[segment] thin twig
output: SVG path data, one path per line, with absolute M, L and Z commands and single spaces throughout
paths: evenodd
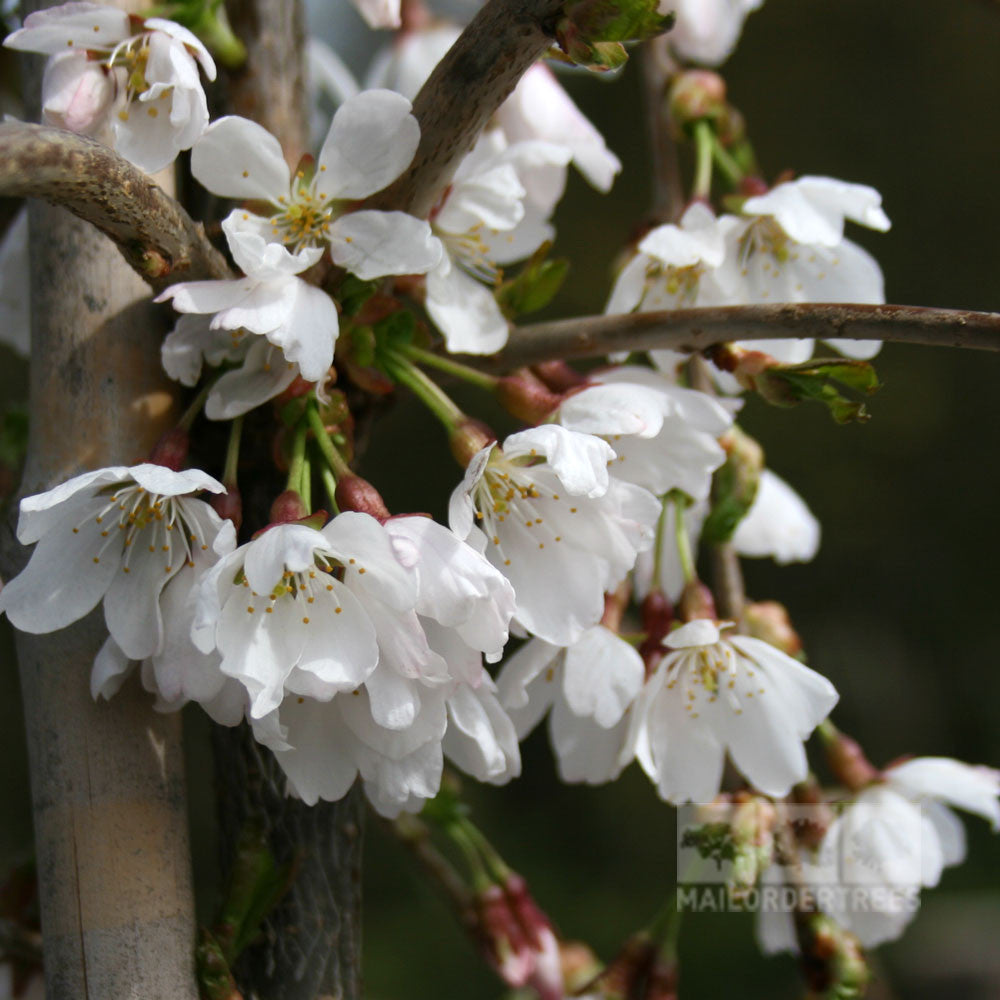
M 15 122 L 0 123 L 0 197 L 37 197 L 64 207 L 105 233 L 117 246 L 127 262 L 156 292 L 180 281 L 233 277 L 222 255 L 209 243 L 201 226 L 193 222 L 179 203 L 165 193 L 151 178 L 107 147 L 89 138 L 51 127 Z
M 505 349 L 490 357 L 471 357 L 462 360 L 488 370 L 506 370 L 547 360 L 597 357 L 615 352 L 667 349 L 697 353 L 713 345 L 738 340 L 805 338 L 834 339 L 867 339 L 1000 352 L 1000 314 L 904 305 L 802 304 L 715 307 L 568 319 L 514 328 Z
M 658 223 L 674 222 L 680 216 L 685 198 L 680 169 L 678 150 L 667 101 L 667 93 L 672 73 L 676 70 L 668 45 L 668 36 L 664 35 L 645 41 L 641 50 L 644 106 L 652 163 L 652 216 Z
M 421 89 L 414 102 L 413 111 L 421 130 L 420 143 L 410 167 L 395 183 L 372 199 L 369 207 L 402 210 L 422 218 L 427 216 L 460 162 L 498 107 L 502 104 L 527 69 L 546 52 L 553 42 L 554 29 L 564 0 L 489 0 L 459 37 Z

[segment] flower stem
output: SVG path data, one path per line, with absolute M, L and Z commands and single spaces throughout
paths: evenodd
M 332 442 L 329 435 L 315 406 L 311 404 L 306 408 L 308 424 L 312 430 L 318 447 L 334 477 L 342 478 L 352 474 L 350 467 Z
M 501 882 L 506 882 L 512 873 L 509 867 L 497 851 L 480 830 L 465 816 L 460 822 L 465 835 L 478 851 L 495 877 Z
M 338 504 L 336 500 L 336 480 L 331 470 L 327 465 L 323 465 L 320 469 L 319 473 L 326 493 L 331 515 L 335 515 L 340 512 Z
M 243 420 L 243 416 L 238 416 L 232 421 L 227 448 L 222 482 L 229 489 L 236 488 L 238 480 L 238 467 Z
M 660 583 L 661 575 L 664 538 L 668 513 L 671 505 L 669 494 L 660 497 L 661 505 L 661 512 L 657 521 L 654 545 L 654 561 L 651 585 L 651 590 L 663 590 Z
M 189 431 L 193 423 L 203 408 L 209 393 L 214 383 L 214 379 L 208 382 L 202 387 L 184 412 L 177 424 L 177 427 L 185 431 Z
M 301 465 L 299 493 L 307 510 L 311 512 L 313 510 L 311 501 L 312 485 L 312 476 L 311 463 L 307 452 L 304 452 Z
M 305 423 L 299 423 L 295 430 L 286 485 L 286 490 L 297 492 L 302 497 L 302 482 L 305 460 L 306 438 L 308 428 Z M 305 504 L 308 510 L 308 503 Z
M 701 120 L 694 125 L 694 137 L 696 148 L 696 167 L 692 193 L 693 198 L 710 198 L 712 177 L 713 153 L 716 140 L 709 121 Z
M 679 492 L 673 491 L 673 501 L 675 512 L 675 541 L 684 578 L 686 583 L 695 583 L 697 579 L 689 538 L 684 519 L 684 514 L 687 504 L 686 500 Z
M 723 145 L 717 135 L 713 131 L 712 136 L 712 154 L 715 165 L 725 177 L 727 182 L 734 188 L 738 188 L 744 177 L 744 172 L 737 162 Z
M 499 380 L 496 376 L 483 372 L 445 356 L 408 344 L 402 351 L 406 356 L 412 360 L 454 376 L 489 392 L 493 392 Z
M 408 359 L 392 352 L 386 351 L 379 355 L 379 361 L 391 377 L 411 390 L 446 428 L 450 432 L 454 432 L 467 417 L 444 391 Z

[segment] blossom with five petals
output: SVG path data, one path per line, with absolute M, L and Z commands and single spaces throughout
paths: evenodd
M 112 147 L 143 170 L 154 172 L 173 162 L 179 151 L 190 148 L 208 125 L 208 106 L 199 75 L 199 65 L 209 80 L 215 80 L 215 63 L 201 41 L 185 27 L 161 18 L 136 19 L 116 8 L 85 2 L 73 2 L 29 14 L 22 27 L 4 40 L 5 47 L 52 55 L 45 72 L 42 91 L 43 116 L 49 123 L 94 136 L 110 126 Z
M 671 651 L 660 661 L 634 706 L 630 735 L 623 754 L 625 760 L 634 754 L 665 800 L 674 803 L 711 801 L 718 792 L 726 753 L 751 785 L 770 796 L 782 796 L 806 775 L 807 763 L 802 741 L 825 719 L 839 698 L 830 681 L 763 641 L 738 634 L 723 639 L 721 629 L 729 625 L 699 618 L 671 632 L 662 643 Z
M 573 642 L 588 628 L 599 621 L 604 609 L 604 592 L 616 586 L 632 567 L 638 552 L 652 544 L 660 504 L 646 489 L 609 477 L 608 465 L 616 453 L 603 439 L 548 423 L 507 437 L 502 448 L 494 444 L 482 449 L 470 462 L 463 480 L 452 493 L 448 514 L 452 529 L 484 554 L 513 583 L 517 604 L 515 619 L 530 632 L 560 646 Z

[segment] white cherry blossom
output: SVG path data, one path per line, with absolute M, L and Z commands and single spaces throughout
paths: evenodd
M 804 176 L 744 202 L 740 225 L 730 225 L 726 233 L 726 259 L 705 284 L 698 305 L 752 304 L 774 302 L 884 302 L 884 283 L 880 267 L 869 253 L 843 236 L 845 219 L 879 231 L 889 230 L 890 223 L 881 207 L 881 196 L 872 188 L 825 177 Z M 765 352 L 784 364 L 803 363 L 814 353 L 812 339 L 738 342 L 744 348 Z M 882 342 L 835 339 L 829 344 L 848 357 L 866 359 L 876 355 Z
M 225 372 L 213 382 L 205 403 L 205 416 L 212 420 L 231 420 L 281 394 L 301 373 L 298 365 L 287 360 L 281 350 L 264 337 L 248 336 L 243 329 L 212 329 L 208 315 L 186 314 L 180 317 L 174 328 L 166 337 L 161 348 L 161 363 L 170 378 L 192 387 L 199 381 L 204 363 L 215 366 L 228 362 L 240 365 Z
M 661 13 L 676 12 L 675 24 L 667 37 L 672 48 L 684 59 L 708 65 L 719 65 L 729 56 L 737 42 L 747 15 L 761 6 L 764 0 L 674 0 L 668 3 L 661 3 Z
M 502 137 L 495 133 L 481 137 L 473 151 L 462 161 L 442 201 L 432 215 L 432 229 L 444 248 L 440 263 L 427 274 L 425 306 L 429 315 L 444 335 L 449 351 L 483 354 L 498 351 L 507 341 L 508 323 L 494 297 L 493 288 L 503 275 L 499 266 L 526 258 L 554 234 L 544 212 L 526 200 L 527 192 L 520 179 L 524 169 L 564 166 L 570 155 L 564 147 L 539 141 L 523 142 L 508 147 Z
M 577 641 L 564 648 L 533 637 L 506 662 L 498 680 L 501 701 L 516 726 L 518 737 L 523 739 L 549 711 L 549 738 L 558 762 L 560 778 L 568 782 L 602 783 L 616 778 L 628 761 L 622 759 L 630 722 L 628 712 L 643 686 L 645 671 L 641 655 L 627 642 L 601 624 L 584 631 Z
M 567 397 L 554 414 L 556 421 L 571 430 L 598 435 L 609 441 L 617 456 L 609 469 L 614 477 L 643 487 L 658 495 L 677 488 L 696 500 L 707 499 L 713 473 L 725 460 L 725 453 L 717 439 L 733 424 L 731 415 L 706 394 L 677 386 L 652 370 L 635 366 L 623 366 L 593 375 L 598 384 Z
M 93 136 L 109 131 L 112 146 L 135 165 L 152 172 L 169 165 L 181 150 L 190 148 L 210 121 L 198 66 L 209 80 L 215 80 L 215 63 L 201 41 L 188 29 L 162 18 L 147 18 L 135 32 L 132 19 L 124 11 L 91 3 L 70 3 L 29 14 L 22 28 L 7 37 L 5 47 L 52 55 L 44 76 L 42 94 L 43 116 L 47 122 Z
M 719 267 L 725 258 L 727 232 L 738 223 L 732 216 L 717 218 L 709 207 L 699 201 L 688 207 L 678 224 L 667 224 L 654 228 L 639 243 L 636 255 L 627 263 L 618 276 L 604 311 L 609 314 L 682 308 L 703 304 L 700 300 L 700 282 L 705 273 Z
M 364 91 L 344 102 L 334 116 L 311 177 L 300 171 L 292 175 L 277 139 L 255 122 L 233 116 L 218 119 L 207 129 L 192 152 L 192 173 L 207 189 L 221 196 L 269 203 L 272 211 L 267 217 L 245 212 L 230 215 L 233 230 L 255 235 L 265 243 L 287 246 L 293 253 L 305 248 L 328 247 L 333 261 L 365 280 L 386 275 L 424 273 L 438 263 L 442 252 L 427 223 L 401 212 L 351 211 L 351 204 L 387 186 L 409 165 L 419 141 L 419 128 L 406 99 L 387 90 Z
M 317 262 L 323 252 L 318 248 L 303 248 L 292 254 L 281 243 L 271 243 L 258 234 L 240 229 L 238 221 L 248 214 L 236 209 L 222 224 L 234 259 L 247 276 L 237 279 L 178 283 L 167 288 L 155 301 L 170 300 L 177 311 L 195 314 L 213 314 L 210 330 L 243 330 L 263 336 L 283 353 L 287 361 L 298 366 L 304 378 L 310 381 L 321 381 L 331 365 L 339 327 L 336 306 L 327 294 L 296 276 Z M 171 346 L 171 350 L 184 351 L 186 371 L 190 371 L 192 326 L 187 328 Z M 217 344 L 206 345 L 206 350 L 218 351 Z
M 112 638 L 125 657 L 139 660 L 160 650 L 164 634 L 161 595 L 168 582 L 212 546 L 223 522 L 207 503 L 190 496 L 197 491 L 224 492 L 223 485 L 199 470 L 176 471 L 148 463 L 130 467 L 115 466 L 80 475 L 44 493 L 25 498 L 21 503 L 17 537 L 23 545 L 37 543 L 27 567 L 0 591 L 0 608 L 17 628 L 34 634 L 55 631 L 83 617 L 103 600 L 105 620 Z
M 739 554 L 748 557 L 771 557 L 780 564 L 810 561 L 819 549 L 821 531 L 820 524 L 799 495 L 783 480 L 768 469 L 762 469 L 757 494 L 747 514 L 740 522 L 733 536 L 733 544 Z
M 597 623 L 604 610 L 604 591 L 617 585 L 634 564 L 637 552 L 651 545 L 660 504 L 647 490 L 609 477 L 607 467 L 615 453 L 603 439 L 549 424 L 508 436 L 502 449 L 494 444 L 481 450 L 470 463 L 463 481 L 452 493 L 448 517 L 455 532 L 479 549 L 513 584 L 517 603 L 516 620 L 535 635 L 561 646 L 575 641 L 585 629 Z
M 864 946 L 873 947 L 899 937 L 918 912 L 920 888 L 936 886 L 944 869 L 962 862 L 966 855 L 965 828 L 949 807 L 962 809 L 988 819 L 995 833 L 1000 827 L 1000 771 L 941 757 L 914 758 L 884 770 L 881 780 L 860 792 L 830 825 L 815 855 L 805 854 L 803 869 L 812 889 L 834 886 L 846 891 L 816 893 L 823 910 L 856 935 Z M 757 929 L 766 952 L 797 949 L 787 914 L 775 915 Z
M 726 753 L 750 784 L 767 795 L 782 796 L 807 774 L 807 762 L 802 742 L 829 713 L 839 697 L 829 681 L 767 643 L 741 634 L 723 638 L 720 630 L 728 625 L 701 618 L 675 629 L 663 641 L 671 651 L 660 662 L 634 706 L 631 730 L 624 756 L 627 760 L 633 752 L 663 798 L 673 803 L 711 801 L 718 792 Z

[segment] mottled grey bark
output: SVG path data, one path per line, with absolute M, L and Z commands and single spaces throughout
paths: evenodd
M 50 1000 L 190 1000 L 197 995 L 193 972 L 194 917 L 179 717 L 154 714 L 149 696 L 130 683 L 111 703 L 94 703 L 89 692 L 90 665 L 106 634 L 99 610 L 80 623 L 51 635 L 17 637 L 31 776 L 47 992 Z M 36 203 L 30 205 L 32 298 L 31 435 L 22 493 L 35 493 L 84 470 L 142 459 L 171 415 L 174 400 L 157 363 L 160 330 L 148 302 L 148 288 L 126 265 L 110 242 L 89 225 L 60 209 Z M 8 576 L 27 555 L 8 538 L 3 567 Z

